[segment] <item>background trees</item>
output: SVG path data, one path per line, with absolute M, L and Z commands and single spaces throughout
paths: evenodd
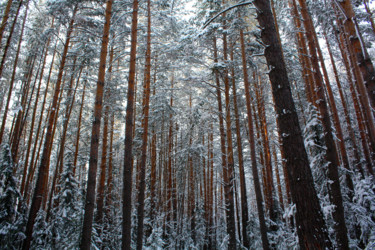
M 364 248 L 374 241 L 374 187 L 373 170 L 375 137 L 371 75 L 373 55 L 372 2 L 298 1 L 157 1 L 49 1 L 42 3 L 23 1 L 7 1 L 2 5 L 1 42 L 1 124 L 0 139 L 2 145 L 0 189 L 0 243 L 2 248 L 48 248 L 53 246 L 89 249 L 91 245 L 99 248 L 124 249 L 149 247 L 210 249 L 259 248 Z

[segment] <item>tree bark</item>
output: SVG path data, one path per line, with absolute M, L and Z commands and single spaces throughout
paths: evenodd
M 246 102 L 247 114 L 247 120 L 249 132 L 250 151 L 251 161 L 251 166 L 253 178 L 256 202 L 257 206 L 258 216 L 263 249 L 265 250 L 270 249 L 269 243 L 267 235 L 267 229 L 266 225 L 265 220 L 261 190 L 257 165 L 257 161 L 255 145 L 255 138 L 254 133 L 253 118 L 250 92 L 249 79 L 247 68 L 247 61 L 245 44 L 244 37 L 244 33 L 242 29 L 240 31 L 241 52 L 242 62 L 242 67 L 244 83 L 245 91 Z
M 85 98 L 86 91 L 87 81 L 85 81 L 82 92 L 80 108 L 78 119 L 77 130 L 75 143 L 75 147 L 73 165 L 73 174 L 75 177 L 77 167 L 78 155 L 79 150 L 79 146 L 81 131 L 81 127 L 83 110 Z
M 140 174 L 140 178 L 138 194 L 138 205 L 137 212 L 138 216 L 137 237 L 137 249 L 141 250 L 143 245 L 143 232 L 144 210 L 145 188 L 146 184 L 145 180 L 146 172 L 147 148 L 148 142 L 148 128 L 150 95 L 151 73 L 151 1 L 149 0 L 147 2 L 147 40 L 145 61 L 144 80 L 144 86 L 143 93 L 144 97 L 143 102 L 143 117 L 142 124 L 143 130 L 141 151 Z
M 331 203 L 336 206 L 332 213 L 335 224 L 334 226 L 337 243 L 338 248 L 348 249 L 349 247 L 342 197 L 338 171 L 338 167 L 340 166 L 338 154 L 333 136 L 333 132 L 326 99 L 324 93 L 324 89 L 322 76 L 320 72 L 319 64 L 317 54 L 318 50 L 319 50 L 317 42 L 314 38 L 315 29 L 313 25 L 311 17 L 308 12 L 307 5 L 305 0 L 299 0 L 304 25 L 314 73 L 313 73 L 316 86 L 317 86 L 316 92 L 318 97 L 318 101 L 317 106 L 318 106 L 324 131 L 324 138 L 326 146 L 326 151 L 325 156 L 328 163 L 327 170 L 329 196 Z M 348 181 L 352 180 L 349 177 Z
M 226 124 L 227 146 L 227 166 L 224 172 L 224 188 L 226 204 L 227 230 L 229 237 L 229 242 L 228 249 L 235 249 L 237 244 L 236 241 L 235 213 L 234 190 L 234 173 L 233 175 L 234 167 L 233 148 L 231 119 L 230 94 L 230 88 L 228 70 L 227 66 L 224 70 L 224 87 L 226 116 L 225 118 Z M 226 63 L 228 60 L 228 54 L 227 35 L 224 31 L 223 36 L 223 58 Z M 223 24 L 226 28 L 226 24 L 225 20 Z
M 334 2 L 339 8 L 344 16 L 343 17 L 344 21 L 343 23 L 346 34 L 350 39 L 351 46 L 353 50 L 356 61 L 359 67 L 364 81 L 364 85 L 360 83 L 359 88 L 365 93 L 364 86 L 366 86 L 367 94 L 373 109 L 375 106 L 375 70 L 372 62 L 367 52 L 366 48 L 361 40 L 361 36 L 360 31 L 358 28 L 357 22 L 351 1 L 347 0 L 338 1 L 334 0 Z M 373 115 L 371 118 L 374 119 Z
M 261 35 L 262 42 L 266 46 L 264 51 L 268 66 L 270 70 L 269 77 L 271 82 L 272 92 L 274 97 L 276 110 L 280 133 L 282 140 L 282 146 L 285 150 L 286 166 L 291 186 L 291 191 L 293 199 L 296 205 L 296 210 L 297 231 L 299 238 L 299 244 L 301 249 L 317 249 L 331 248 L 331 243 L 329 240 L 326 226 L 324 221 L 319 202 L 315 189 L 306 151 L 304 145 L 302 134 L 292 95 L 284 61 L 279 59 L 282 58 L 281 48 L 279 44 L 269 0 L 256 0 L 252 3 L 257 7 L 257 18 L 259 23 L 262 28 Z
M 111 22 L 112 6 L 113 0 L 106 0 L 105 21 L 103 29 L 99 67 L 94 109 L 94 120 L 92 125 L 90 149 L 89 170 L 88 168 L 87 186 L 85 204 L 85 209 L 82 229 L 80 247 L 81 250 L 90 250 L 93 219 L 94 213 L 97 171 L 100 128 L 102 113 L 102 107 L 106 68 L 107 51 L 108 47 L 110 26 Z
M 131 249 L 131 228 L 132 186 L 132 165 L 133 153 L 132 155 L 133 147 L 133 123 L 134 101 L 135 78 L 136 70 L 137 29 L 138 23 L 138 0 L 133 0 L 133 9 L 131 31 L 131 44 L 130 55 L 129 76 L 127 98 L 126 118 L 125 140 L 123 180 L 123 195 L 122 199 L 123 205 L 122 238 L 122 249 L 127 250 Z
M 219 120 L 220 139 L 222 162 L 223 172 L 224 184 L 226 187 L 229 183 L 227 171 L 228 167 L 227 160 L 226 135 L 224 128 L 224 121 L 221 94 L 220 86 L 219 73 L 217 69 L 215 69 L 215 76 L 217 95 L 218 106 Z M 216 38 L 214 35 L 213 39 L 214 61 L 216 63 L 218 63 L 217 48 L 216 42 Z M 225 205 L 229 207 L 229 202 L 230 198 L 228 195 L 229 193 L 225 192 Z M 231 226 L 233 226 L 232 230 L 228 229 L 229 225 L 227 225 L 227 233 L 230 235 L 235 228 L 234 225 L 234 213 L 233 216 L 233 222 L 232 220 L 233 225 Z M 228 217 L 228 224 L 230 223 Z M 232 202 L 233 200 L 233 196 L 232 197 Z M 228 212 L 225 213 L 228 214 Z M 233 190 L 232 193 L 233 194 Z
M 337 35 L 336 37 L 339 47 L 345 68 L 348 79 L 349 84 L 349 88 L 352 98 L 354 108 L 358 125 L 361 142 L 362 148 L 366 163 L 367 169 L 372 170 L 372 160 L 370 154 L 369 145 L 368 141 L 366 137 L 366 131 L 362 116 L 362 112 L 358 98 L 355 90 L 353 81 L 357 81 L 355 68 L 352 64 L 352 60 L 350 60 L 351 56 L 349 52 L 347 51 L 344 37 L 341 35 L 338 37 Z M 354 75 L 354 80 L 353 78 Z
M 239 172 L 240 185 L 241 199 L 241 213 L 242 225 L 243 245 L 246 249 L 250 247 L 250 243 L 247 232 L 248 222 L 249 221 L 248 208 L 246 189 L 246 185 L 244 169 L 243 156 L 241 129 L 240 123 L 239 112 L 237 101 L 237 96 L 234 67 L 231 67 L 231 76 L 232 84 L 233 98 L 233 102 L 235 118 L 236 129 L 237 147 L 238 156 Z M 234 61 L 234 56 L 233 45 L 230 52 L 230 57 L 231 61 Z
M 323 31 L 327 47 L 327 49 L 329 53 L 330 59 L 335 77 L 336 82 L 339 92 L 340 97 L 344 112 L 345 119 L 350 138 L 352 142 L 353 152 L 355 160 L 355 164 L 357 167 L 362 176 L 364 176 L 363 170 L 360 164 L 360 158 L 356 140 L 352 125 L 348 111 L 348 109 L 344 94 L 336 65 L 331 48 L 327 35 L 325 31 Z

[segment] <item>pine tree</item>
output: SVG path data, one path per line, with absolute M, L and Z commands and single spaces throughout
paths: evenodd
M 60 178 L 60 192 L 53 198 L 58 202 L 58 206 L 53 209 L 51 223 L 53 239 L 52 246 L 61 249 L 74 249 L 78 248 L 79 244 L 80 231 L 82 218 L 82 198 L 80 195 L 79 184 L 73 174 L 72 156 L 71 152 L 66 154 L 67 161 Z
M 0 180 L 0 249 L 18 249 L 20 242 L 24 239 L 23 228 L 25 223 L 23 214 L 17 211 L 17 201 L 21 203 L 23 202 L 20 194 L 18 190 L 17 183 L 13 175 L 14 173 L 14 165 L 11 158 L 10 148 L 8 144 L 4 144 L 1 146 L 0 171 L 1 175 Z

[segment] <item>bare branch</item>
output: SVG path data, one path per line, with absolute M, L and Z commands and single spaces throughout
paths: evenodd
M 253 1 L 246 1 L 248 2 L 239 3 L 229 7 L 223 10 L 217 14 L 212 18 L 205 22 L 205 23 L 202 29 L 204 29 L 214 20 L 219 16 L 224 13 L 230 10 L 241 6 L 248 5 L 253 3 Z

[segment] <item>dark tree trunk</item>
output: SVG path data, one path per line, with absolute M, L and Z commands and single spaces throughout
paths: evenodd
M 143 118 L 142 125 L 143 129 L 142 142 L 141 154 L 140 171 L 140 178 L 138 194 L 138 205 L 137 212 L 138 216 L 137 237 L 137 249 L 141 250 L 143 245 L 143 230 L 144 212 L 145 186 L 146 165 L 147 155 L 148 133 L 149 108 L 150 96 L 151 72 L 151 1 L 149 0 L 147 2 L 147 44 L 145 65 L 144 76 L 144 88 L 143 93 L 144 97 L 143 102 Z
M 133 3 L 132 26 L 131 29 L 131 46 L 130 55 L 129 76 L 127 98 L 126 118 L 125 139 L 124 161 L 123 180 L 123 196 L 122 198 L 123 206 L 122 239 L 122 249 L 127 250 L 131 249 L 131 228 L 132 186 L 132 167 L 133 152 L 133 127 L 134 99 L 136 64 L 137 35 L 138 17 L 138 0 L 134 0 Z
M 306 151 L 304 145 L 302 134 L 292 95 L 285 65 L 285 61 L 281 60 L 282 56 L 281 48 L 279 44 L 269 0 L 256 0 L 252 3 L 257 7 L 258 21 L 262 29 L 261 34 L 262 42 L 268 47 L 265 47 L 265 55 L 269 69 L 270 69 L 269 76 L 271 82 L 272 92 L 274 97 L 277 116 L 279 123 L 279 130 L 282 140 L 282 146 L 285 152 L 286 166 L 291 188 L 292 198 L 296 205 L 296 213 L 297 231 L 299 238 L 299 244 L 302 249 L 319 249 L 331 248 L 331 243 L 328 237 L 327 229 L 324 221 L 319 202 L 315 189 Z

